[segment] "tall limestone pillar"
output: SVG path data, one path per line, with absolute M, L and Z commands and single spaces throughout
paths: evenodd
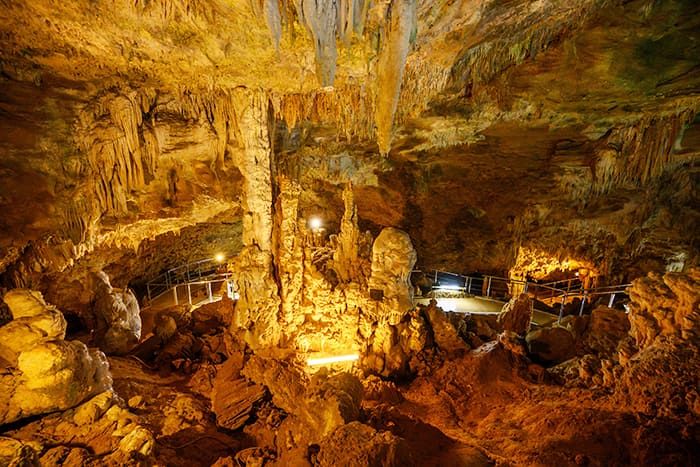
M 242 198 L 243 216 L 243 248 L 232 268 L 240 291 L 240 295 L 232 323 L 232 332 L 240 334 L 251 347 L 257 348 L 277 345 L 281 338 L 281 327 L 279 323 L 280 301 L 277 283 L 274 277 L 274 268 L 272 246 L 273 220 L 273 172 L 274 162 L 271 142 L 269 101 L 265 94 L 245 89 L 238 89 L 232 97 L 239 133 L 239 149 L 234 152 L 234 161 L 243 175 L 244 185 Z

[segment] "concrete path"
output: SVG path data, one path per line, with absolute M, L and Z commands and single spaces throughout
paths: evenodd
M 436 298 L 437 305 L 445 311 L 461 313 L 482 314 L 499 314 L 505 302 L 479 297 L 466 297 L 464 298 Z M 533 321 L 537 326 L 546 326 L 551 324 L 559 318 L 556 315 L 538 310 L 534 310 Z M 431 301 L 428 297 L 424 299 L 417 299 L 415 303 L 426 305 Z

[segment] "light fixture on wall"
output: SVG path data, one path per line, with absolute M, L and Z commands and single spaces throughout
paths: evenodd
M 219 263 L 223 263 L 225 261 L 226 257 L 225 257 L 224 253 L 217 253 L 214 257 L 215 261 Z

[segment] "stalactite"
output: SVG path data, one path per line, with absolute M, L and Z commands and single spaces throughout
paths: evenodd
M 145 186 L 148 177 L 152 177 L 156 170 L 160 148 L 155 135 L 150 128 L 145 128 L 143 116 L 155 100 L 155 93 L 151 90 L 145 90 L 141 93 L 133 92 L 127 95 L 105 96 L 81 113 L 77 137 L 79 145 L 87 154 L 88 163 L 95 176 L 93 180 L 94 192 L 102 212 L 123 213 L 127 211 L 127 198 L 130 191 Z
M 354 35 L 361 36 L 363 33 L 367 14 L 367 10 L 371 2 L 367 0 L 338 0 L 338 35 L 345 45 L 349 45 Z
M 370 119 L 374 106 L 373 97 L 364 86 L 354 85 L 347 85 L 331 89 L 323 89 L 307 93 L 272 95 L 271 99 L 275 112 L 275 117 L 285 122 L 288 128 L 294 128 L 304 121 L 312 121 L 318 124 L 334 124 L 347 140 L 354 138 L 369 139 L 373 136 L 373 123 Z
M 411 39 L 415 32 L 416 24 L 416 0 L 394 0 L 390 7 L 380 50 L 377 69 L 375 122 L 377 127 L 377 140 L 381 154 L 387 155 L 391 145 L 393 122 L 398 103 L 405 65 L 410 46 Z
M 696 113 L 695 109 L 681 110 L 675 115 L 665 116 L 649 115 L 630 125 L 614 129 L 606 139 L 607 146 L 598 152 L 598 159 L 595 166 L 594 181 L 594 192 L 599 193 L 605 193 L 614 187 L 628 183 L 643 185 L 661 176 L 668 166 L 673 163 L 674 146 L 685 125 L 692 121 Z
M 455 64 L 452 69 L 452 81 L 462 86 L 475 85 L 488 82 L 508 67 L 519 64 L 545 50 L 563 36 L 585 24 L 589 17 L 599 10 L 607 0 L 585 0 L 570 4 L 564 4 L 559 8 L 550 8 L 542 15 L 511 15 L 516 18 L 523 18 L 526 23 L 519 26 L 516 30 L 523 31 L 516 34 L 503 34 L 503 28 L 495 28 L 493 32 L 480 43 L 476 45 L 470 45 L 466 52 Z M 513 24 L 507 28 L 513 30 Z
M 64 213 L 64 221 L 65 233 L 75 246 L 88 240 L 88 233 L 92 225 L 98 218 L 93 200 L 85 197 L 81 197 L 72 201 L 66 209 Z
M 279 50 L 282 30 L 282 19 L 279 7 L 278 0 L 265 0 L 264 8 L 264 12 L 268 27 L 271 33 L 273 44 L 278 54 Z
M 336 0 L 325 1 L 309 0 L 295 0 L 296 8 L 302 23 L 306 25 L 313 38 L 316 60 L 316 72 L 318 80 L 322 86 L 332 86 L 335 78 L 337 54 L 336 42 L 336 30 L 338 14 Z

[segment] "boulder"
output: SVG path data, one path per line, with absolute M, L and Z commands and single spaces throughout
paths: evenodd
M 650 273 L 645 277 L 635 280 L 628 291 L 631 300 L 629 307 L 630 333 L 635 340 L 637 347 L 641 350 L 653 344 L 657 337 L 679 337 L 685 340 L 700 340 L 700 273 L 700 269 L 695 268 L 686 273 L 668 273 L 663 276 L 656 273 Z
M 44 312 L 48 306 L 40 292 L 26 289 L 14 289 L 9 291 L 4 295 L 3 300 L 7 305 L 12 315 L 13 319 L 36 316 Z
M 384 377 L 403 377 L 415 373 L 416 356 L 420 355 L 425 350 L 433 347 L 433 338 L 431 330 L 424 313 L 419 309 L 414 309 L 405 314 L 401 322 L 396 325 L 391 325 L 384 320 L 376 324 L 370 339 L 371 344 L 367 348 L 363 354 L 359 366 L 368 373 L 380 375 Z
M 380 466 L 384 467 L 412 465 L 411 459 L 406 441 L 387 431 L 378 431 L 359 422 L 351 422 L 336 429 L 321 441 L 316 460 L 316 465 L 327 466 Z
M 2 399 L 7 401 L 7 408 L 0 412 L 0 425 L 26 417 L 71 408 L 88 398 L 111 387 L 112 381 L 107 360 L 101 352 L 88 349 L 83 343 L 76 341 L 52 341 L 39 344 L 31 349 L 19 354 L 17 361 L 18 372 L 6 381 L 9 387 L 3 389 L 10 392 Z
M 0 357 L 12 365 L 16 365 L 18 355 L 23 351 L 28 350 L 40 343 L 52 340 L 64 339 L 67 325 L 62 313 L 46 303 L 39 292 L 23 289 L 14 289 L 5 294 L 4 300 L 14 319 L 0 327 Z
M 106 273 L 100 271 L 95 274 L 96 282 L 96 289 L 94 310 L 97 320 L 96 338 L 101 349 L 109 354 L 121 355 L 125 354 L 137 345 L 141 337 L 141 324 L 140 310 L 137 299 L 130 290 L 122 290 L 113 288 Z
M 522 294 L 517 297 L 512 298 L 509 302 L 504 305 L 498 317 L 498 322 L 505 331 L 510 331 L 522 336 L 526 334 L 529 330 L 533 312 L 533 306 L 532 301 L 527 294 Z
M 437 308 L 437 303 L 434 299 L 430 301 L 430 305 L 424 309 L 424 311 L 432 328 L 435 341 L 439 348 L 448 354 L 448 356 L 457 356 L 466 352 L 470 349 L 460 337 L 457 330 L 450 321 L 445 313 L 441 309 Z
M 217 367 L 217 372 L 213 384 L 211 395 L 212 409 L 216 416 L 217 425 L 230 430 L 235 430 L 243 426 L 250 417 L 255 404 L 262 400 L 265 394 L 265 390 L 262 386 L 250 383 L 239 375 L 242 365 L 242 356 L 240 359 L 233 357 Z
M 241 373 L 247 378 L 257 384 L 267 387 L 271 394 L 273 404 L 297 418 L 308 433 L 308 443 L 316 442 L 340 426 L 359 418 L 363 390 L 362 385 L 356 376 L 346 373 L 340 373 L 330 376 L 320 373 L 309 379 L 295 367 L 283 361 L 254 356 L 249 359 Z
M 370 375 L 362 381 L 364 392 L 364 400 L 374 401 L 387 404 L 394 405 L 401 403 L 404 399 L 394 382 L 384 380 L 374 375 Z
M 41 343 L 53 340 L 60 340 L 64 339 L 66 330 L 66 322 L 63 316 L 58 310 L 48 309 L 39 315 L 22 317 L 11 321 L 0 328 L 0 357 L 14 365 L 17 363 L 17 357 L 22 351 L 30 349 Z
M 556 326 L 548 328 L 543 328 L 532 331 L 527 334 L 526 339 L 529 354 L 540 360 L 550 363 L 559 363 L 572 358 L 575 354 L 575 341 L 573 335 L 564 328 Z
M 16 433 L 24 439 L 28 434 L 31 439 L 41 440 L 43 445 L 32 446 L 36 452 L 41 454 L 39 465 L 83 466 L 88 465 L 153 465 L 145 457 L 152 455 L 155 444 L 155 440 L 151 432 L 142 425 L 141 418 L 122 407 L 123 400 L 112 391 L 108 390 L 97 395 L 74 408 L 34 420 L 27 421 Z M 0 465 L 8 465 L 3 463 L 2 448 L 0 446 Z M 31 464 L 14 464 L 9 465 L 33 465 Z M 43 442 L 50 439 L 49 443 Z
M 0 326 L 2 326 L 12 320 L 12 315 L 10 310 L 6 303 L 3 301 L 1 297 L 0 298 Z
M 619 342 L 627 337 L 630 329 L 630 323 L 627 314 L 622 311 L 613 309 L 606 306 L 599 306 L 592 312 L 587 330 L 586 329 L 584 340 L 587 347 L 600 355 L 614 355 Z
M 40 465 L 35 447 L 27 443 L 11 438 L 2 436 L 4 437 L 0 437 L 0 465 L 6 466 L 29 467 L 39 466 Z

